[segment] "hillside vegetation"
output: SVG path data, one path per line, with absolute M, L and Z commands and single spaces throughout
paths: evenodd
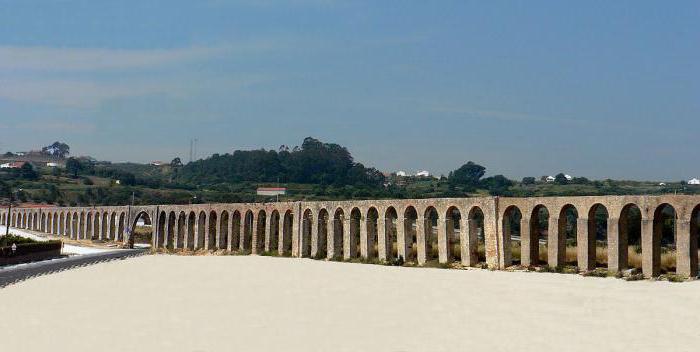
M 263 186 L 287 187 L 288 193 L 279 200 L 325 200 L 389 198 L 469 197 L 490 195 L 511 196 L 551 196 L 700 193 L 700 187 L 677 182 L 661 185 L 657 182 L 602 180 L 579 178 L 568 179 L 560 173 L 552 183 L 529 177 L 517 182 L 500 175 L 484 177 L 487 169 L 470 161 L 441 178 L 387 175 L 355 161 L 347 149 L 339 145 L 306 138 L 300 147 L 281 146 L 278 151 L 270 150 L 235 151 L 230 154 L 218 154 L 183 165 L 178 157 L 166 165 L 99 162 L 89 158 L 61 158 L 66 167 L 49 168 L 37 162 L 33 167 L 26 165 L 20 169 L 1 169 L 0 174 L 0 202 L 5 204 L 12 198 L 22 202 L 53 204 L 65 206 L 88 205 L 126 205 L 133 200 L 135 204 L 172 204 L 269 201 L 271 198 L 256 196 L 256 188 Z

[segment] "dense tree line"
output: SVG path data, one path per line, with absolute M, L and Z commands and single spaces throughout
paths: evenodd
M 277 151 L 271 150 L 235 151 L 231 154 L 215 154 L 208 158 L 187 164 L 179 170 L 176 181 L 191 184 L 213 184 L 231 182 L 272 182 L 313 184 L 339 186 L 352 185 L 376 187 L 381 187 L 386 179 L 377 169 L 366 167 L 360 163 L 354 161 L 351 155 L 346 148 L 336 144 L 322 142 L 313 138 L 309 137 L 304 139 L 301 147 L 296 147 L 291 150 L 283 146 Z

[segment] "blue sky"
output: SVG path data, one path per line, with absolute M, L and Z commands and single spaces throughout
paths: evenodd
M 579 3 L 556 1 L 344 1 L 340 0 L 152 1 L 0 1 L 0 150 L 25 150 L 61 140 L 70 144 L 74 153 L 115 161 L 145 161 L 188 157 L 190 138 L 199 138 L 199 156 L 236 149 L 275 148 L 282 144 L 298 145 L 306 135 L 347 146 L 358 161 L 386 171 L 427 169 L 440 175 L 471 159 L 487 167 L 489 173 L 517 178 L 562 172 L 593 178 L 676 180 L 700 177 L 699 147 L 700 97 L 700 1 L 588 1 Z

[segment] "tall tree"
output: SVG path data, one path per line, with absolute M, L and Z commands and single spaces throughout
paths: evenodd
M 52 144 L 48 146 L 42 147 L 42 153 L 54 156 L 61 158 L 64 158 L 70 154 L 70 148 L 68 144 L 61 142 L 57 141 Z
M 471 190 L 478 186 L 481 178 L 485 173 L 486 168 L 482 166 L 471 161 L 470 161 L 463 165 L 459 168 L 449 173 L 448 180 L 449 183 L 454 185 L 461 186 L 467 190 Z

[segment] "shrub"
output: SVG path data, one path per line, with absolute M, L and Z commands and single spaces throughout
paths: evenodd
M 29 254 L 54 250 L 60 250 L 62 247 L 62 241 L 48 241 L 46 242 L 22 243 L 17 245 L 16 251 L 13 253 L 11 246 L 3 247 L 0 248 L 0 257 L 8 257 L 25 255 Z

